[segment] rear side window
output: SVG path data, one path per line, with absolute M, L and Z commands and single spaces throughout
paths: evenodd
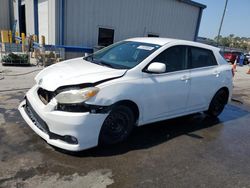
M 226 54 L 228 54 L 223 51 L 219 51 L 220 54 L 223 59 L 227 61 L 225 57 Z
M 200 48 L 192 47 L 190 49 L 190 63 L 189 67 L 192 68 L 196 68 L 212 66 L 217 65 L 217 63 L 213 53 L 211 50 L 204 49 Z
M 175 46 L 167 49 L 157 56 L 152 62 L 157 62 L 164 63 L 166 66 L 166 72 L 171 72 L 178 71 L 186 69 L 186 49 L 188 49 L 184 46 Z

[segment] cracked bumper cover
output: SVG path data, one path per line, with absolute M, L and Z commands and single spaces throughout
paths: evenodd
M 99 113 L 89 113 L 91 112 L 78 113 L 58 111 L 54 110 L 56 105 L 55 101 L 51 101 L 48 105 L 44 105 L 38 96 L 37 91 L 38 87 L 35 86 L 29 90 L 26 95 L 26 99 L 19 105 L 19 110 L 23 118 L 32 129 L 49 144 L 66 150 L 73 151 L 78 151 L 89 148 L 94 147 L 98 145 L 99 134 L 103 123 L 108 114 Z M 27 113 L 26 106 L 27 101 L 34 111 L 40 120 L 44 122 L 47 127 L 47 131 L 45 128 L 44 130 L 39 126 L 37 124 L 29 113 Z M 71 144 L 62 140 L 59 136 L 66 136 L 67 134 L 76 138 L 78 142 L 77 144 Z M 57 134 L 59 137 L 55 137 Z

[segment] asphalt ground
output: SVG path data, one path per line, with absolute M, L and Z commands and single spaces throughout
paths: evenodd
M 98 147 L 78 153 L 66 153 L 50 146 L 31 130 L 22 118 L 17 109 L 26 92 L 34 83 L 34 77 L 38 71 L 39 67 L 0 67 L 0 103 L 0 187 L 8 188 L 13 187 L 47 187 L 93 187 L 97 188 L 108 187 L 222 187 L 250 187 L 250 86 L 250 75 L 246 74 L 249 67 L 238 67 L 234 82 L 233 102 L 229 104 L 217 119 L 207 117 L 203 114 L 197 114 L 160 122 L 137 128 L 126 142 L 112 147 Z

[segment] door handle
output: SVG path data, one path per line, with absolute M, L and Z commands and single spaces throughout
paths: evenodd
M 217 77 L 220 75 L 220 71 L 214 71 L 213 74 L 214 75 Z
M 186 75 L 182 76 L 181 79 L 182 81 L 186 81 L 190 80 L 190 77 Z

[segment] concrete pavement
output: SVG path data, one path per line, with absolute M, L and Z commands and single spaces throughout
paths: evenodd
M 0 75 L 0 187 L 94 187 L 98 188 L 107 187 L 220 187 L 250 187 L 250 107 L 250 75 L 246 74 L 248 67 L 238 68 L 234 83 L 234 99 L 239 102 L 230 103 L 218 119 L 214 119 L 198 114 L 156 123 L 136 129 L 127 142 L 116 146 L 103 148 L 99 147 L 71 155 L 55 149 L 47 144 L 28 127 L 19 114 L 17 107 L 26 92 L 34 83 L 33 79 L 36 74 L 37 67 L 0 67 L 0 72 L 10 75 L 22 74 L 28 72 L 33 73 L 17 76 L 5 76 L 3 80 Z

